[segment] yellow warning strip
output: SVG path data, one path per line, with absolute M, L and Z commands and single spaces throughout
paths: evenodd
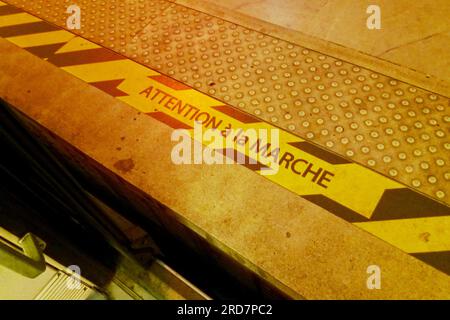
M 141 65 L 137 64 L 130 60 L 120 60 L 116 61 L 112 61 L 90 64 L 71 66 L 61 68 L 65 71 L 87 82 L 95 82 L 116 79 L 127 79 L 127 85 L 133 84 L 142 80 L 146 81 L 147 76 L 159 75 L 159 73 L 153 71 Z M 119 89 L 124 90 L 123 85 Z
M 0 18 L 0 27 L 10 26 L 23 24 L 42 21 L 42 20 L 26 13 L 15 13 L 17 14 L 13 14 L 2 16 Z
M 382 239 L 402 250 L 408 253 L 437 252 L 440 251 L 450 251 L 450 216 L 437 217 L 393 220 L 358 223 L 353 224 Z
M 6 38 L 9 41 L 15 44 L 20 47 L 25 48 L 40 46 L 53 44 L 62 43 L 66 42 L 76 37 L 76 36 L 69 32 L 63 30 L 59 31 L 54 31 L 35 34 L 25 35 Z

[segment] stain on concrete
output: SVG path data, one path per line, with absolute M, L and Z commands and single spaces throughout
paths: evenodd
M 115 168 L 124 173 L 126 173 L 132 170 L 135 166 L 134 162 L 130 157 L 129 159 L 125 159 L 117 161 L 114 165 Z

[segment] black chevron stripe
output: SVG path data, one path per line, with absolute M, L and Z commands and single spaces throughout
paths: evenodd
M 450 207 L 440 203 L 417 192 L 408 188 L 401 188 L 399 189 L 391 189 L 385 190 L 370 220 L 373 221 L 388 220 L 399 219 L 420 218 L 450 215 Z

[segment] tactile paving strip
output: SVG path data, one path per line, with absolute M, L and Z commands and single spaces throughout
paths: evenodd
M 364 165 L 448 204 L 450 197 L 448 189 L 450 142 L 448 138 L 450 117 L 449 98 L 433 93 L 325 54 L 308 49 L 179 5 L 160 0 L 88 1 L 78 1 L 82 11 L 82 28 L 77 33 L 153 68 L 216 98 Z M 11 3 L 60 26 L 65 26 L 67 6 L 71 4 L 68 0 L 35 1 L 11 0 Z

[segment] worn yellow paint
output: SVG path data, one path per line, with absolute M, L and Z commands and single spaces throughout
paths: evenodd
M 440 217 L 419 218 L 369 222 L 359 223 L 353 223 L 357 226 L 399 248 L 408 253 L 416 253 L 429 252 L 446 251 L 450 250 L 450 216 L 442 216 Z
M 42 20 L 26 13 L 17 13 L 15 14 L 5 15 L 0 17 L 0 27 L 10 26 L 41 21 Z
M 63 43 L 68 41 L 76 37 L 74 35 L 65 31 L 61 30 L 62 31 L 54 31 L 42 33 L 10 37 L 6 39 L 20 47 L 25 48 L 62 43 Z
M 147 76 L 158 75 L 157 73 L 131 61 L 132 60 L 119 60 L 113 61 L 95 63 L 63 67 L 62 69 L 71 74 L 87 82 L 93 82 L 120 79 L 125 79 L 128 81 L 136 82 L 133 79 L 137 78 L 145 81 Z

